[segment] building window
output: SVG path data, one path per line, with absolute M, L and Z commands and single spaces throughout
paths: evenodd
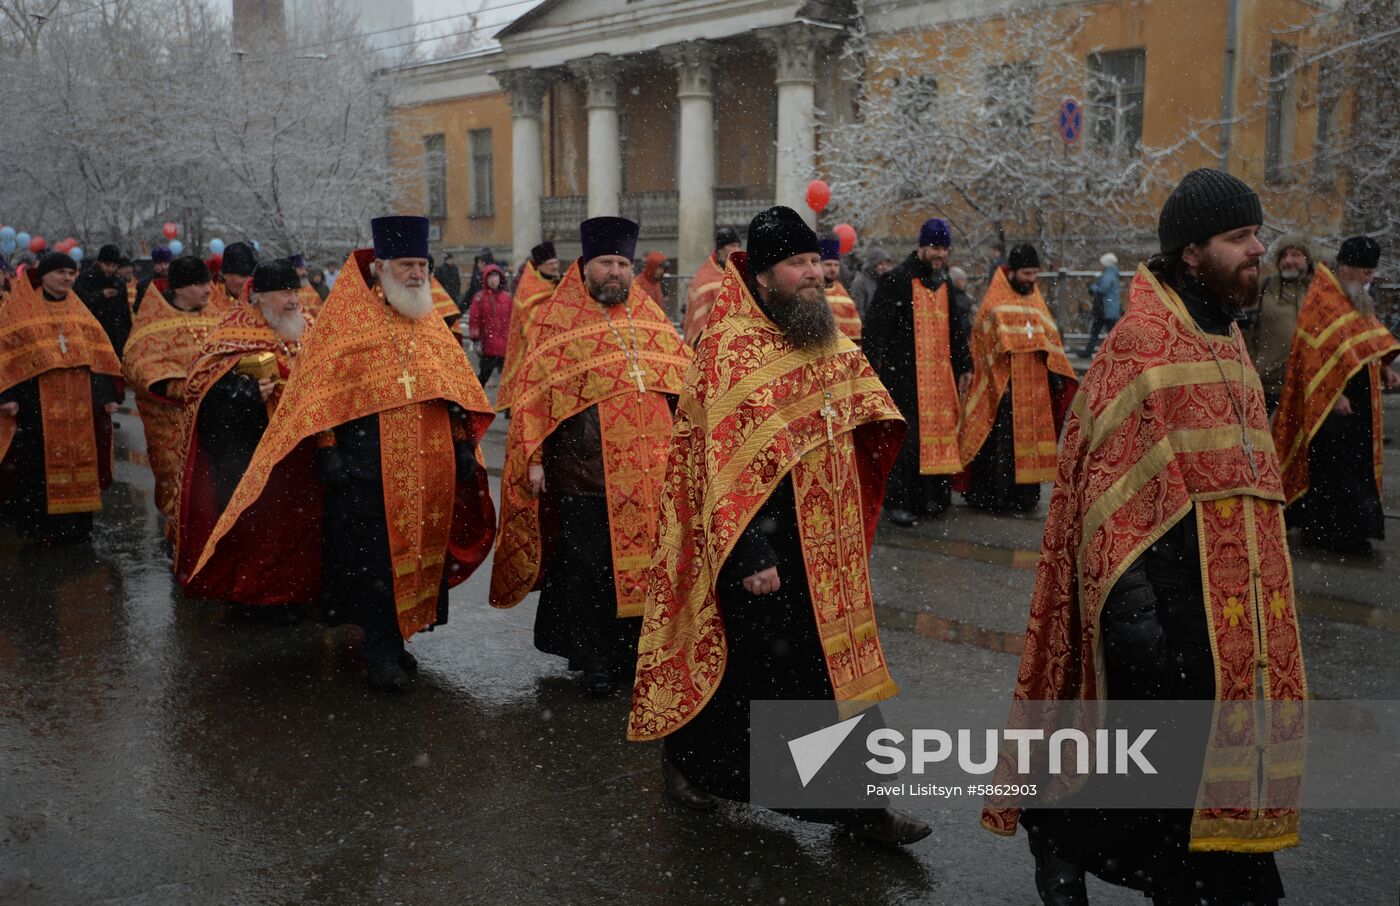
M 494 187 L 492 129 L 469 130 L 468 137 L 470 168 L 469 190 L 470 196 L 470 217 L 487 217 L 494 216 Z
M 990 66 L 986 72 L 983 105 L 988 114 L 992 127 L 1019 130 L 1029 129 L 1034 119 L 1035 85 L 1035 68 L 1033 63 L 1022 62 Z
M 1265 178 L 1268 183 L 1281 183 L 1291 179 L 1296 111 L 1297 106 L 1296 87 L 1297 51 L 1294 46 L 1277 41 L 1272 43 L 1270 57 L 1270 73 L 1268 84 L 1265 161 Z
M 447 215 L 446 168 L 445 137 L 442 133 L 425 137 L 423 141 L 424 154 L 425 196 L 428 217 L 434 219 L 444 219 Z
M 1089 90 L 1089 111 L 1093 140 L 1096 145 L 1125 152 L 1135 152 L 1142 143 L 1145 81 L 1145 47 L 1091 54 L 1089 58 L 1090 83 Z
M 1341 67 L 1336 59 L 1324 59 L 1319 64 L 1316 100 L 1317 116 L 1313 168 L 1314 178 L 1319 187 L 1327 188 L 1333 185 L 1336 173 L 1336 156 L 1337 150 L 1334 146 L 1340 127 L 1341 95 Z

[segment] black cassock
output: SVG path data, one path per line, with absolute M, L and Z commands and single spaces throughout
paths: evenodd
M 1309 491 L 1288 510 L 1289 524 L 1301 527 L 1306 544 L 1330 549 L 1355 550 L 1364 547 L 1369 539 L 1385 539 L 1384 515 L 1374 471 L 1371 392 L 1369 369 L 1364 367 L 1348 383 L 1343 392 L 1353 407 L 1349 417 L 1332 412 L 1325 419 L 1310 443 L 1308 451 Z
M 15 435 L 1 467 L 0 484 L 8 492 L 4 507 L 7 518 L 13 519 L 20 534 L 25 537 L 58 542 L 81 540 L 90 536 L 93 520 L 92 512 L 50 515 L 47 511 L 47 484 L 39 382 L 37 377 L 16 385 L 0 394 L 0 404 L 16 402 L 19 406 Z M 90 373 L 94 423 L 111 418 L 102 410 L 106 404 L 117 402 L 114 381 L 107 375 Z
M 546 550 L 541 591 L 534 627 L 536 649 L 568 659 L 570 669 L 609 676 L 616 681 L 630 682 L 634 674 L 641 617 L 618 619 L 607 505 L 600 422 L 596 405 L 564 420 L 544 442 L 542 461 L 546 476 L 545 498 L 541 505 L 541 530 L 552 534 Z
M 94 266 L 81 274 L 74 284 L 73 290 L 102 326 L 119 358 L 124 355 L 124 348 L 133 327 L 132 312 L 128 300 L 127 287 L 118 277 L 105 275 Z M 115 295 L 108 297 L 103 292 L 109 289 L 115 290 Z
M 745 803 L 750 800 L 750 702 L 757 700 L 832 701 L 833 689 L 818 632 L 803 559 L 791 475 L 785 476 L 745 529 L 719 573 L 716 589 L 728 650 L 724 674 L 711 699 L 694 719 L 662 740 L 666 755 L 691 783 L 716 796 Z M 781 810 L 801 819 L 826 823 L 852 823 L 864 817 L 866 810 Z M 743 579 L 776 565 L 781 586 L 777 592 L 754 596 L 742 587 Z M 833 703 L 831 723 L 839 719 Z
M 247 468 L 269 421 L 257 379 L 231 370 L 211 387 L 200 406 L 197 429 L 202 449 L 210 456 L 217 513 L 223 511 Z
M 951 476 L 919 474 L 919 407 L 912 299 L 914 278 L 935 293 L 946 279 L 912 254 L 901 264 L 880 277 L 863 322 L 862 349 L 910 427 L 889 476 L 885 502 L 886 509 L 905 509 L 917 516 L 937 516 L 951 503 Z M 948 305 L 950 354 L 954 379 L 972 370 L 969 321 L 965 307 L 959 303 L 959 294 L 950 284 Z M 961 406 L 956 396 L 949 405 Z

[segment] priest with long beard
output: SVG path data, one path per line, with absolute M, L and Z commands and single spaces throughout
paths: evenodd
M 20 536 L 44 543 L 69 543 L 87 540 L 91 533 L 93 513 L 101 509 L 101 491 L 112 481 L 112 414 L 117 408 L 116 380 L 121 368 L 104 328 L 71 290 L 78 275 L 78 264 L 67 254 L 52 251 L 18 277 L 5 305 L 0 323 L 0 507 L 15 520 Z
M 502 519 L 492 570 L 491 603 L 497 607 L 514 607 L 536 586 L 541 592 L 535 622 L 535 645 L 539 650 L 565 658 L 587 695 L 603 696 L 631 678 L 657 516 L 663 502 L 661 484 L 674 402 L 691 355 L 660 308 L 633 281 L 632 261 L 639 225 L 623 218 L 599 217 L 580 224 L 582 257 L 573 265 L 527 335 L 528 357 L 518 374 L 502 484 Z
M 219 323 L 193 358 L 186 384 L 185 422 L 182 427 L 181 489 L 176 550 L 176 574 L 187 596 L 213 598 L 246 605 L 286 602 L 276 586 L 235 568 L 223 576 L 206 569 L 199 583 L 189 583 L 190 573 L 213 528 L 243 476 L 278 404 L 307 326 L 298 277 L 288 260 L 276 260 L 260 264 L 254 271 L 249 305 L 236 308 Z M 251 519 L 271 510 L 254 508 L 245 518 Z M 279 529 L 271 519 L 265 527 L 270 536 Z M 273 592 L 271 601 L 256 591 L 268 588 Z M 244 588 L 249 579 L 256 583 L 253 588 Z
M 1380 261 L 1380 246 L 1372 237 L 1356 236 L 1342 243 L 1335 272 L 1320 263 L 1298 315 L 1287 363 L 1281 399 L 1272 430 L 1282 463 L 1291 524 L 1300 527 L 1304 545 L 1342 553 L 1365 554 L 1371 551 L 1370 539 L 1385 539 L 1385 517 L 1382 506 L 1383 449 L 1382 390 L 1400 389 L 1400 377 L 1391 366 L 1400 352 L 1400 343 L 1376 317 L 1376 305 L 1368 290 Z
M 1077 386 L 1077 377 L 1066 356 L 1056 323 L 1035 285 L 1041 262 L 1033 246 L 1021 245 L 1012 249 L 1006 266 L 997 268 L 976 316 L 971 341 L 974 377 L 966 398 L 959 431 L 960 458 L 968 467 L 955 481 L 970 506 L 994 512 L 1032 512 L 1039 503 L 1041 482 L 1054 481 L 1059 432 Z
M 306 340 L 256 452 L 191 574 L 197 582 L 203 570 L 242 570 L 253 590 L 293 603 L 319 599 L 329 621 L 357 623 L 364 631 L 363 652 L 371 688 L 397 693 L 410 689 L 418 662 L 405 650 L 405 640 L 446 621 L 448 589 L 464 581 L 488 555 L 494 534 L 494 506 L 476 448 L 494 414 L 450 328 L 434 314 L 428 275 L 428 218 L 393 216 L 372 220 L 374 248 L 353 251 Z M 267 518 L 277 518 L 279 544 L 268 544 Z M 257 516 L 258 506 L 276 511 Z
M 671 799 L 694 810 L 713 811 L 719 798 L 748 801 L 750 703 L 755 700 L 831 700 L 848 703 L 880 701 L 897 693 L 878 640 L 868 562 L 888 470 L 899 448 L 905 426 L 893 401 L 854 343 L 839 334 L 823 293 L 817 236 L 793 210 L 777 206 L 758 215 L 749 225 L 747 253 L 733 253 L 680 399 L 666 470 L 665 495 L 648 587 L 628 730 L 630 740 L 664 740 L 663 780 Z M 929 835 L 929 825 L 889 808 L 799 813 L 798 817 L 835 824 L 874 844 L 905 845 Z
M 219 323 L 219 315 L 208 310 L 211 276 L 204 262 L 193 256 L 183 256 L 172 261 L 166 295 L 150 291 L 138 313 L 122 359 L 127 382 L 133 387 L 146 439 L 148 460 L 154 476 L 155 504 L 164 521 L 163 532 L 173 542 L 184 461 L 183 427 L 187 373 L 209 333 Z

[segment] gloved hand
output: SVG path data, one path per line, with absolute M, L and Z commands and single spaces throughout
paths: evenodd
M 349 478 L 344 459 L 335 447 L 327 447 L 316 450 L 316 461 L 318 476 L 322 483 L 326 485 L 340 485 L 346 483 Z

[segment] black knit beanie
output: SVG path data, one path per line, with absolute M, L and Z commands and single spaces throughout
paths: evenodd
M 1262 205 L 1258 195 L 1243 180 L 1218 170 L 1203 168 L 1188 173 L 1169 196 L 1160 214 L 1158 232 L 1161 253 L 1168 254 L 1178 251 L 1189 244 L 1203 242 L 1216 235 L 1246 226 L 1263 224 Z

